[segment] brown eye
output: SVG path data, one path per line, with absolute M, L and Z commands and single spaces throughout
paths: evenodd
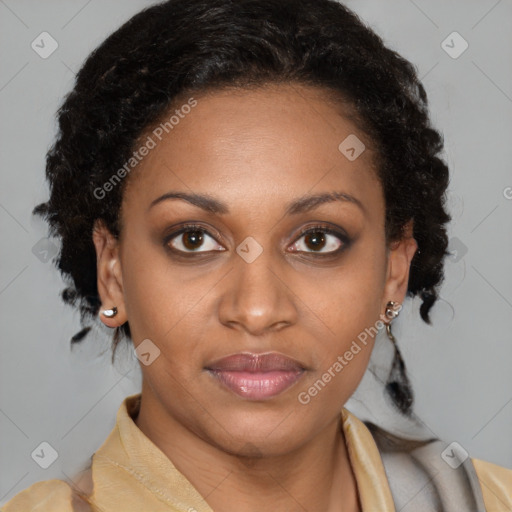
M 205 229 L 193 226 L 183 228 L 179 231 L 170 235 L 166 238 L 165 243 L 173 250 L 184 253 L 200 253 L 212 251 L 221 251 L 225 250 Z
M 195 250 L 200 247 L 204 240 L 203 233 L 199 231 L 189 231 L 183 233 L 182 237 L 184 247 L 189 250 Z
M 299 239 L 291 246 L 293 252 L 299 252 L 325 254 L 329 254 L 339 252 L 345 247 L 349 245 L 349 240 L 347 236 L 329 229 L 321 227 L 314 227 L 303 231 L 302 231 Z
M 308 233 L 304 236 L 305 244 L 307 247 L 315 251 L 320 250 L 325 246 L 326 242 L 326 238 L 325 234 L 319 231 L 318 231 Z

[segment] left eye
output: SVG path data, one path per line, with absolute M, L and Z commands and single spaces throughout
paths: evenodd
M 341 237 L 341 235 L 333 233 L 325 229 L 313 228 L 315 229 L 308 230 L 302 233 L 300 238 L 291 246 L 294 252 L 298 251 L 305 252 L 312 252 L 329 253 L 336 252 L 343 244 Z

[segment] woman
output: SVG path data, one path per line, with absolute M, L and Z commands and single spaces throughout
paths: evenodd
M 81 309 L 84 328 L 72 341 L 82 341 L 90 329 L 84 322 L 97 315 L 113 332 L 114 351 L 121 339 L 133 344 L 143 372 L 142 393 L 127 397 L 118 411 L 116 427 L 93 457 L 88 478 L 75 487 L 57 479 L 34 484 L 11 500 L 3 510 L 194 511 L 394 511 L 410 506 L 417 510 L 512 510 L 512 470 L 464 456 L 458 448 L 434 439 L 404 440 L 360 420 L 343 407 L 363 377 L 379 328 L 396 344 L 390 327 L 407 295 L 421 297 L 420 317 L 426 322 L 437 298 L 447 249 L 445 196 L 449 171 L 440 157 L 442 136 L 429 124 L 426 95 L 412 65 L 391 50 L 350 11 L 333 0 L 172 0 L 142 11 L 116 31 L 88 58 L 59 113 L 60 134 L 46 161 L 51 197 L 34 211 L 48 219 L 53 233 L 61 238 L 60 271 L 72 281 L 63 298 Z M 399 413 L 411 415 L 412 393 L 397 345 L 387 390 Z

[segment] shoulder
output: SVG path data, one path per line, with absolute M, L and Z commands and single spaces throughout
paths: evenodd
M 1 512 L 83 512 L 90 510 L 86 502 L 82 501 L 74 492 L 71 486 L 62 480 L 54 479 L 37 482 L 17 494 L 1 508 Z
M 471 458 L 478 477 L 487 511 L 498 512 L 508 512 L 512 510 L 512 470 L 483 460 Z

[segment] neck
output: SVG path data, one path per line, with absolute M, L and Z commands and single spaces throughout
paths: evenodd
M 257 454 L 253 456 L 241 456 L 227 452 L 198 436 L 163 411 L 153 399 L 146 400 L 143 392 L 140 410 L 135 422 L 141 431 L 171 460 L 174 465 L 191 483 L 215 512 L 255 512 L 267 509 L 277 512 L 295 512 L 311 510 L 326 512 L 357 512 L 361 509 L 358 500 L 356 483 L 345 442 L 340 415 L 324 429 L 293 452 L 278 456 L 268 457 Z

